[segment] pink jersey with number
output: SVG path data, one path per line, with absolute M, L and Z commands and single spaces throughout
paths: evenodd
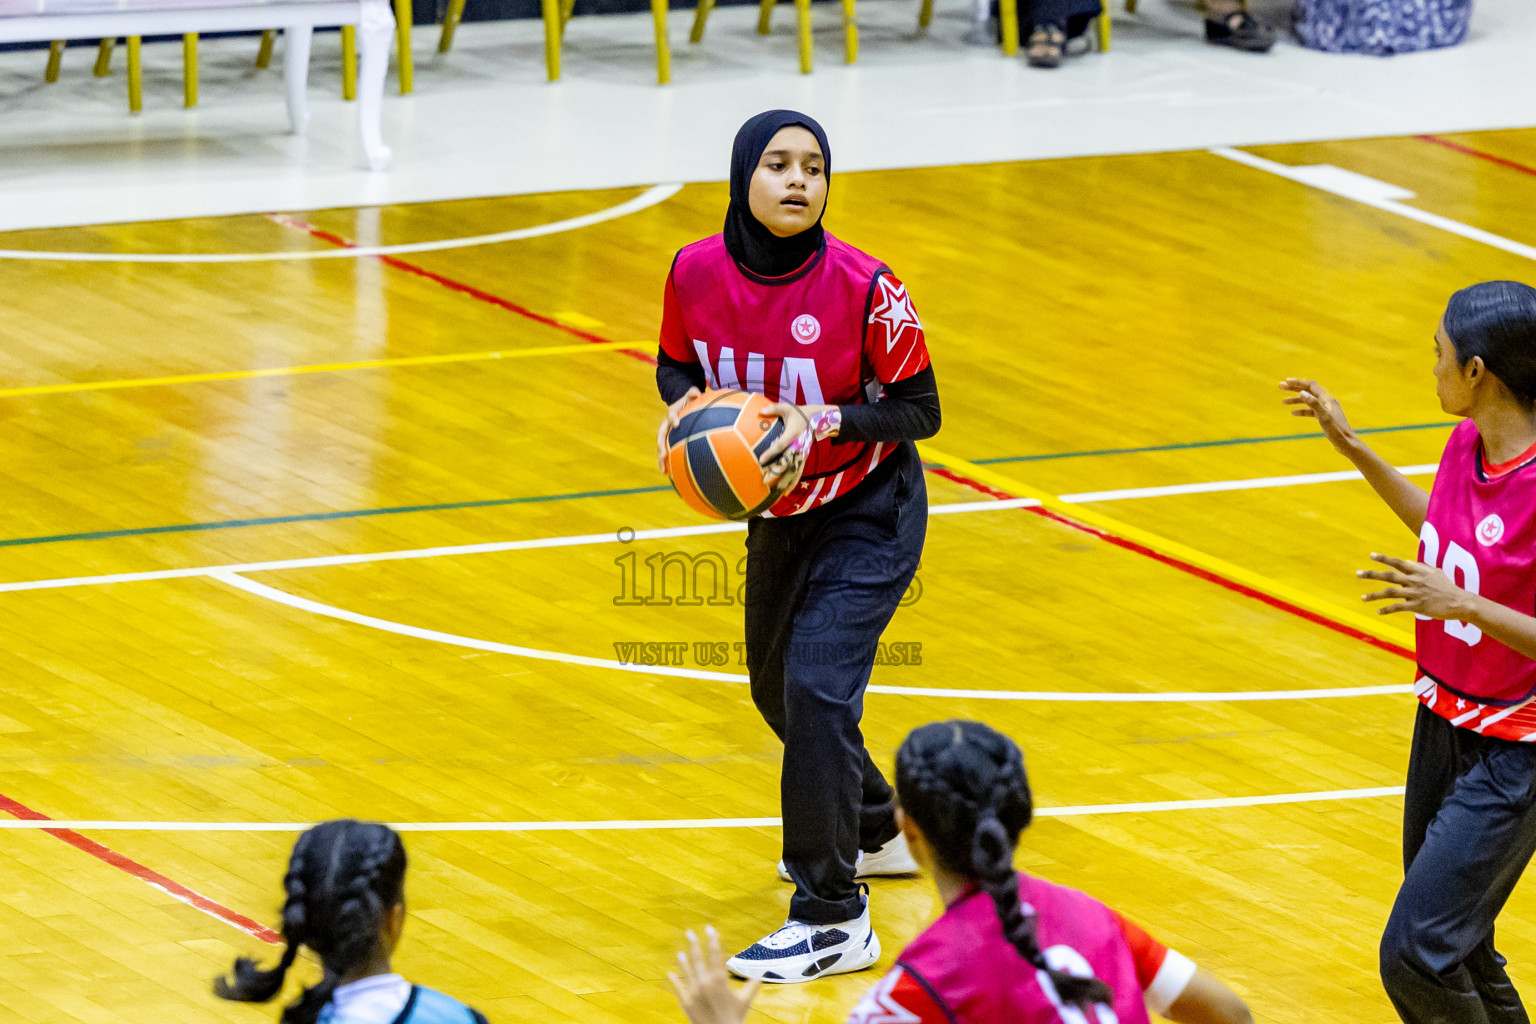
M 1081 976 L 1091 975 L 1106 981 L 1113 994 L 1113 1005 L 1098 1005 L 1085 1010 L 1061 1003 L 1047 974 L 1028 964 L 1004 935 L 992 900 L 976 889 L 960 897 L 898 956 L 897 965 L 864 996 L 849 1018 L 849 1024 L 1092 1024 L 1149 1024 L 1148 1003 L 1165 1015 L 1195 973 L 1194 963 L 1156 942 L 1142 930 L 1087 894 L 1020 873 L 1020 899 L 1036 914 L 1038 945 L 1054 969 Z
M 1536 614 L 1536 453 L 1530 452 L 1512 465 L 1487 467 L 1477 426 L 1468 418 L 1454 428 L 1439 466 L 1420 538 L 1419 561 L 1441 568 L 1457 586 L 1528 615 Z M 1470 623 L 1419 618 L 1417 625 L 1418 680 L 1415 689 L 1421 701 L 1452 723 L 1499 739 L 1536 741 L 1536 663 L 1490 637 Z
M 904 286 L 881 262 L 827 234 L 825 246 L 800 269 L 781 278 L 762 278 L 736 265 L 719 234 L 683 248 L 677 255 L 667 282 L 660 342 L 664 351 L 676 360 L 701 363 L 710 387 L 734 387 L 794 404 L 848 405 L 878 400 L 882 385 L 906 379 L 930 365 L 923 330 Z M 767 515 L 780 516 L 806 511 L 847 493 L 896 448 L 890 443 L 833 443 L 830 438 L 813 444 L 799 484 L 772 506 Z

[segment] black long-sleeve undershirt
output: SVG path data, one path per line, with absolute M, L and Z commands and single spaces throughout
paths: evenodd
M 923 440 L 936 434 L 941 424 L 941 410 L 934 371 L 930 367 L 903 380 L 883 385 L 884 398 L 876 403 L 840 405 L 842 424 L 838 435 L 832 439 L 834 444 L 865 442 L 894 442 Z M 659 348 L 657 355 L 656 383 L 663 401 L 669 406 L 685 395 L 690 388 L 706 389 L 707 385 L 704 369 L 700 363 L 677 360 Z
M 855 442 L 894 442 L 923 440 L 937 433 L 941 424 L 941 410 L 934 373 L 931 366 L 900 381 L 883 385 L 884 397 L 873 404 L 841 405 L 842 422 L 838 435 L 831 440 L 835 444 Z
M 664 349 L 658 348 L 656 376 L 657 387 L 663 402 L 669 407 L 685 395 L 690 388 L 698 388 L 701 392 L 708 387 L 704 367 L 697 361 L 684 362 L 669 355 Z

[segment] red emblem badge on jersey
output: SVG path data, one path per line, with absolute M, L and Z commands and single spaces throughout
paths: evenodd
M 1476 530 L 1476 536 L 1479 543 L 1484 546 L 1490 546 L 1498 542 L 1503 535 L 1505 528 L 1503 521 L 1499 515 L 1495 513 L 1489 515 L 1480 522 Z
M 820 337 L 821 327 L 819 322 L 812 314 L 802 314 L 793 321 L 791 327 L 792 334 L 796 341 L 802 344 L 812 344 Z

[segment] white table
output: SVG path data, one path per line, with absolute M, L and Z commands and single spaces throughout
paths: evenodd
M 313 30 L 319 26 L 357 25 L 359 40 L 358 110 L 363 147 L 370 170 L 384 170 L 391 152 L 383 142 L 380 123 L 384 80 L 395 19 L 388 0 L 0 0 L 0 42 L 13 42 L 251 30 L 284 29 L 285 44 L 285 75 L 290 126 L 294 133 L 305 133 L 309 120 L 306 97 L 308 68 Z

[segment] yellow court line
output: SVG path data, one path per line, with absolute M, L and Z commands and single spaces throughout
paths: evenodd
M 656 345 L 654 341 L 588 343 L 521 349 L 391 358 L 296 366 L 227 371 L 160 377 L 30 386 L 0 389 L 0 398 L 97 391 L 236 380 L 365 369 L 431 365 L 450 363 L 627 350 L 648 350 Z
M 1401 647 L 1413 648 L 1413 635 L 1388 625 L 1379 618 L 1353 611 L 1302 590 L 1188 546 L 1088 509 L 1082 505 L 1063 502 L 1058 497 L 1036 490 L 993 470 L 941 452 L 923 443 L 919 447 L 922 458 L 1017 497 L 1035 499 L 1046 509 L 1218 575 L 1277 599 Z

